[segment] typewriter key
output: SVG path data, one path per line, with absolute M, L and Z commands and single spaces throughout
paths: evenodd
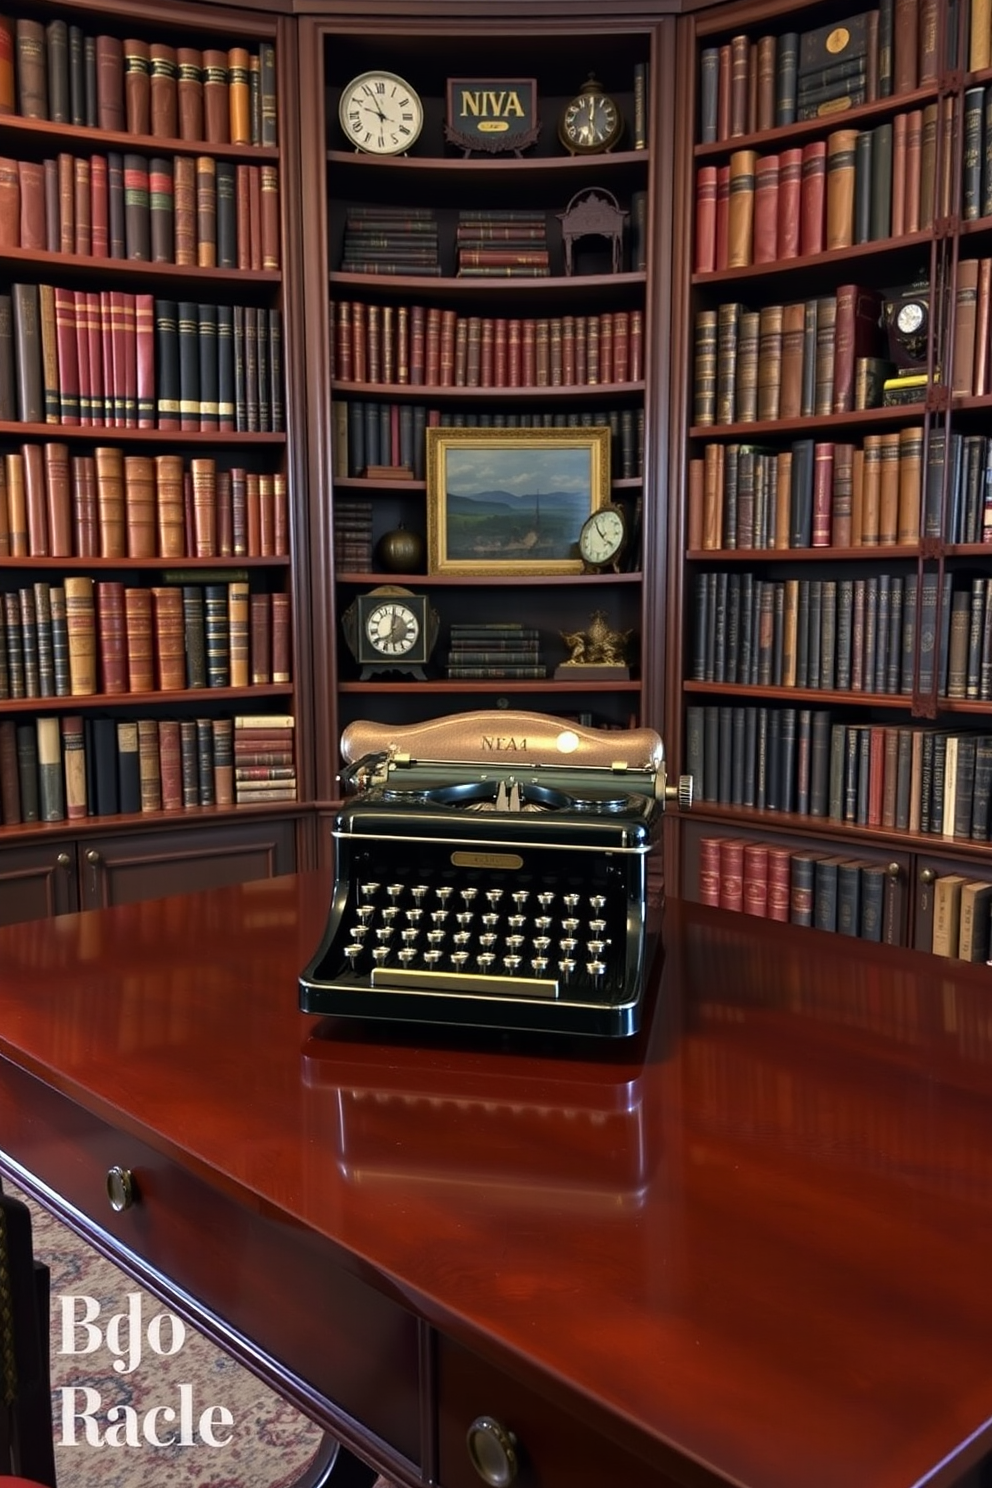
M 388 944 L 394 934 L 392 926 L 384 926 L 376 929 L 375 934 L 377 941 L 381 944 Z
M 513 934 L 506 937 L 506 945 L 508 949 L 514 952 L 518 952 L 525 942 L 525 936 L 518 934 Z
M 516 972 L 520 967 L 522 958 L 518 955 L 510 954 L 503 957 L 503 964 L 506 970 L 512 974 Z
M 362 924 L 367 926 L 375 912 L 374 906 L 367 904 L 357 906 L 357 913 Z
M 551 942 L 550 937 L 544 935 L 535 937 L 533 942 L 535 950 L 542 953 L 549 948 Z
M 444 941 L 446 933 L 443 929 L 439 929 L 435 928 L 427 932 L 427 938 L 428 944 L 434 947 L 440 946 Z
M 472 923 L 474 916 L 471 911 L 461 911 L 456 914 L 456 923 L 463 928 L 468 928 Z
M 431 949 L 425 952 L 424 957 L 425 964 L 431 967 L 435 967 L 442 956 L 442 952 L 437 949 Z
M 495 960 L 495 955 L 489 951 L 484 951 L 478 955 L 478 965 L 487 973 Z
M 575 910 L 579 904 L 580 896 L 576 893 L 568 893 L 563 896 L 563 902 L 566 908 L 570 910 Z
M 535 918 L 534 923 L 535 928 L 542 932 L 551 928 L 553 922 L 551 916 L 543 915 Z
M 537 894 L 538 902 L 542 908 L 546 909 L 550 908 L 554 901 L 555 895 L 553 891 L 543 891 Z
M 372 899 L 377 892 L 380 886 L 377 882 L 368 881 L 360 885 L 360 894 L 367 900 Z
M 503 888 L 491 888 L 486 891 L 486 898 L 490 905 L 494 907 L 498 906 L 503 894 Z
M 477 896 L 478 892 L 477 887 L 465 887 L 460 890 L 461 898 L 466 905 L 471 905 Z
M 387 894 L 391 902 L 395 904 L 398 899 L 402 896 L 404 889 L 404 885 L 400 883 L 395 883 L 387 886 Z
M 588 974 L 596 980 L 605 976 L 606 968 L 606 963 L 598 960 L 594 960 L 586 964 L 586 969 Z
M 522 914 L 516 914 L 508 917 L 507 923 L 509 927 L 514 930 L 519 930 L 525 928 L 527 921 L 527 917 Z
M 605 908 L 606 902 L 606 896 L 597 894 L 590 896 L 590 907 L 595 911 L 600 911 Z
M 532 958 L 531 965 L 532 969 L 536 975 L 541 976 L 547 968 L 548 964 L 547 958 L 542 956 L 536 956 Z
M 406 928 L 401 933 L 401 939 L 405 946 L 409 946 L 415 944 L 419 934 L 418 928 Z
M 525 889 L 513 891 L 512 897 L 514 903 L 520 910 L 524 907 L 529 897 L 529 891 Z
M 383 923 L 392 924 L 400 912 L 399 908 L 394 905 L 383 907 L 382 914 Z
M 415 904 L 420 905 L 428 891 L 427 885 L 422 884 L 414 885 L 411 891 Z
M 499 922 L 499 914 L 490 912 L 483 915 L 482 920 L 483 925 L 490 929 L 496 926 Z
M 580 921 L 578 918 L 570 917 L 562 920 L 562 927 L 566 934 L 571 935 L 580 928 Z
M 560 943 L 560 948 L 565 954 L 570 956 L 577 948 L 579 942 L 573 937 L 564 937 Z
M 452 885 L 442 885 L 437 888 L 436 893 L 442 905 L 446 905 L 448 899 L 453 891 Z
M 355 943 L 345 946 L 345 955 L 352 969 L 354 970 L 358 958 L 361 954 L 363 947 L 360 943 Z
M 471 944 L 472 937 L 470 931 L 462 930 L 455 933 L 453 937 L 453 942 L 455 946 L 464 947 Z
M 360 943 L 363 941 L 370 927 L 367 923 L 361 923 L 352 927 L 351 932 L 353 942 Z
M 398 952 L 398 959 L 403 966 L 409 966 L 416 957 L 418 952 L 413 948 L 405 947 Z
M 384 965 L 389 955 L 389 951 L 387 947 L 379 946 L 373 949 L 372 955 L 375 965 L 380 966 Z
M 575 970 L 576 963 L 573 959 L 565 958 L 558 961 L 558 967 L 560 974 L 567 980 Z
M 586 945 L 587 953 L 597 959 L 599 959 L 606 948 L 608 942 L 601 940 L 589 940 Z
M 602 935 L 606 928 L 607 923 L 605 919 L 598 918 L 589 920 L 588 930 L 594 935 L 598 936 Z
M 451 960 L 457 970 L 461 970 L 465 965 L 469 958 L 469 952 L 464 950 L 458 950 L 452 953 Z
M 479 936 L 480 945 L 488 951 L 496 942 L 498 937 L 493 931 L 488 931 Z
M 412 925 L 418 925 L 422 919 L 423 915 L 423 910 L 419 908 L 411 908 L 406 910 L 406 915 L 408 923 Z

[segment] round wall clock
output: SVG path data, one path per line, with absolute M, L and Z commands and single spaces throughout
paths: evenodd
M 622 507 L 614 504 L 608 504 L 593 512 L 583 524 L 578 540 L 579 552 L 587 571 L 595 572 L 612 567 L 616 572 L 619 568 L 619 560 L 627 541 L 627 530 L 626 517 Z
M 617 143 L 623 131 L 623 119 L 617 104 L 604 90 L 601 84 L 591 75 L 578 95 L 565 106 L 560 117 L 558 131 L 560 142 L 573 154 L 592 154 L 608 151 Z
M 409 150 L 419 137 L 424 122 L 424 109 L 419 95 L 405 80 L 393 73 L 382 70 L 371 70 L 360 74 L 344 87 L 339 104 L 339 119 L 343 132 L 357 150 L 380 156 L 399 155 Z

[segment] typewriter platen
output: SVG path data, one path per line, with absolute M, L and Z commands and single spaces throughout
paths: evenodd
M 394 1021 L 613 1037 L 636 1033 L 646 981 L 658 945 L 664 896 L 660 857 L 655 856 L 666 798 L 691 803 L 691 779 L 667 784 L 662 740 L 654 730 L 607 731 L 581 727 L 542 714 L 502 711 L 465 713 L 400 728 L 356 721 L 342 735 L 343 783 L 350 796 L 334 820 L 335 879 L 325 936 L 299 981 L 303 1012 Z

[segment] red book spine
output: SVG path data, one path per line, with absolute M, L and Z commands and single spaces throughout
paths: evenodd
M 99 555 L 99 540 L 95 461 L 92 455 L 72 456 L 71 465 L 72 477 L 73 553 L 79 557 L 95 557 Z
M 904 230 L 907 234 L 920 230 L 922 132 L 923 128 L 923 112 L 917 109 L 909 112 L 906 116 L 905 216 L 904 221 Z
M 713 837 L 701 838 L 699 846 L 699 871 L 698 890 L 700 902 L 714 906 L 720 906 L 720 852 L 722 839 Z
M 158 740 L 159 770 L 161 785 L 161 810 L 166 811 L 180 811 L 184 807 L 181 734 L 180 720 L 161 719 L 158 724 Z
M 100 328 L 103 376 L 102 381 L 103 413 L 99 421 L 108 427 L 115 422 L 114 403 L 113 309 L 110 291 L 99 291 L 100 309 Z
M 137 424 L 140 428 L 155 428 L 155 316 L 154 295 L 145 293 L 134 295 L 135 313 L 134 345 Z
M 532 317 L 526 317 L 521 320 L 521 386 L 529 388 L 536 386 L 536 320 Z
M 128 691 L 133 693 L 154 691 L 154 655 L 151 593 L 146 587 L 125 588 L 126 655 L 128 683 Z
M 126 369 L 125 364 L 126 352 L 125 343 L 126 335 L 124 305 L 125 294 L 121 291 L 109 291 L 110 307 L 112 354 L 111 368 L 112 374 L 110 383 L 113 405 L 113 422 L 116 427 L 126 427 L 126 410 L 125 389 Z
M 127 644 L 124 599 L 124 586 L 121 581 L 97 581 L 95 589 L 99 667 L 99 691 L 108 694 L 119 694 L 127 691 Z
M 748 843 L 744 845 L 743 864 L 743 909 L 746 914 L 759 917 L 768 917 L 768 847 L 764 844 Z
M 47 503 L 44 463 L 42 447 L 37 444 L 24 444 L 22 449 L 28 542 L 28 555 L 32 557 L 46 557 L 50 555 L 48 534 Z
M 108 172 L 106 156 L 94 155 L 90 159 L 90 197 L 91 243 L 93 257 L 109 257 L 109 213 Z
M 351 343 L 353 380 L 358 383 L 364 383 L 367 379 L 366 311 L 364 303 L 356 300 L 352 306 L 352 328 Z
M 105 388 L 103 372 L 103 349 L 100 292 L 85 292 L 84 314 L 86 327 L 87 357 L 89 369 L 90 403 L 91 424 L 100 425 L 105 422 L 104 407 Z M 77 314 L 80 306 L 77 300 Z
M 234 551 L 233 540 L 233 504 L 231 471 L 218 470 L 215 477 L 216 495 L 216 519 L 217 551 L 219 556 L 226 557 L 233 556 Z
M 694 268 L 697 273 L 712 272 L 716 267 L 716 228 L 717 166 L 702 166 L 697 170 L 695 212 L 695 243 Z
M 801 189 L 802 177 L 802 148 L 790 148 L 779 152 L 778 199 L 778 213 L 776 229 L 777 255 L 780 260 L 798 256 L 800 251 Z
M 68 446 L 64 443 L 48 441 L 44 446 L 45 478 L 50 556 L 57 557 L 67 557 L 72 555 L 72 519 Z
M 291 629 L 289 595 L 284 593 L 272 593 L 271 598 L 272 622 L 272 680 L 275 684 L 288 683 L 292 680 L 291 663 Z
M 480 385 L 485 388 L 490 388 L 494 386 L 494 358 L 495 336 L 495 320 L 491 317 L 483 317 L 481 324 L 480 363 Z
M 125 427 L 134 427 L 138 426 L 137 409 L 137 381 L 136 300 L 135 293 L 122 294 L 124 323 L 124 356 L 125 376 L 124 387 L 125 409 Z
M 562 319 L 562 383 L 566 386 L 575 386 L 575 315 L 564 315 Z
M 78 426 L 80 422 L 79 393 L 79 377 L 75 315 L 75 291 L 55 285 L 54 293 L 56 316 L 56 334 L 61 412 L 61 420 L 63 424 Z
M 767 914 L 770 919 L 781 922 L 789 922 L 791 877 L 791 850 L 785 847 L 768 847 L 768 858 Z
M 744 841 L 740 839 L 723 839 L 720 848 L 720 886 L 719 907 L 738 912 L 743 909 L 743 891 Z
M 730 170 L 729 165 L 724 165 L 717 168 L 717 175 L 715 233 L 715 266 L 716 270 L 725 269 L 728 265 Z
M 265 267 L 263 259 L 262 234 L 261 178 L 259 167 L 252 165 L 249 169 L 249 249 L 250 269 L 261 270 Z
M 611 384 L 614 380 L 614 322 L 612 313 L 605 312 L 599 316 L 599 380 L 601 384 Z
M 622 383 L 627 382 L 629 375 L 629 360 L 630 314 L 626 311 L 615 311 L 613 318 L 613 382 Z
M 426 372 L 426 314 L 424 305 L 414 304 L 410 309 L 409 385 L 421 386 L 424 384 Z
M 507 324 L 507 376 L 505 386 L 512 388 L 521 387 L 522 377 L 522 321 L 517 318 L 511 318 Z
M 90 163 L 86 158 L 76 157 L 74 164 L 74 253 L 81 256 L 91 256 L 93 252 L 92 240 L 91 190 Z
M 458 319 L 457 314 L 454 310 L 444 309 L 441 313 L 439 370 L 439 386 L 444 387 L 451 387 L 455 385 L 455 344 Z
M 834 444 L 826 442 L 819 442 L 815 444 L 814 459 L 812 532 L 811 545 L 815 547 L 830 546 L 832 537 L 833 474 Z
M 85 291 L 73 291 L 79 395 L 79 424 L 86 426 L 93 424 L 93 400 L 91 384 L 89 348 L 87 295 Z
M 824 248 L 826 180 L 826 140 L 812 141 L 803 148 L 801 183 L 800 252 L 804 256 L 822 252 Z
M 755 166 L 755 192 L 753 238 L 753 262 L 758 263 L 775 262 L 779 256 L 777 245 L 778 201 L 780 185 L 780 164 L 778 155 L 758 157 Z
M 259 475 L 250 471 L 246 477 L 246 539 L 247 555 L 253 557 L 261 556 L 261 516 Z

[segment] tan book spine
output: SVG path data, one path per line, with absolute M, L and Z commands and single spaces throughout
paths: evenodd
M 250 682 L 249 651 L 249 586 L 246 581 L 236 580 L 228 584 L 228 610 L 230 682 L 231 687 L 247 687 Z
M 783 332 L 783 305 L 772 305 L 764 308 L 760 313 L 758 376 L 758 420 L 777 420 L 780 416 L 780 396 L 782 381 Z
M 702 549 L 707 550 L 719 550 L 722 546 L 724 473 L 725 459 L 724 445 L 708 443 L 704 452 L 704 487 Z
M 31 557 L 49 557 L 47 499 L 43 450 L 41 445 L 31 443 L 22 446 L 28 534 L 28 550 Z
M 923 429 L 918 426 L 902 429 L 899 434 L 899 482 L 897 543 L 902 544 L 918 544 L 920 537 L 920 513 L 922 497 L 922 473 Z
M 127 547 L 128 557 L 139 558 L 156 556 L 156 499 L 154 462 L 152 456 L 128 455 L 123 459 Z
M 792 451 L 780 451 L 776 457 L 777 477 L 776 482 L 777 500 L 773 531 L 773 547 L 778 550 L 790 549 L 790 529 L 791 515 L 789 497 L 791 483 Z
M 805 306 L 804 302 L 793 302 L 782 307 L 781 378 L 779 401 L 779 417 L 783 419 L 799 418 L 801 413 L 803 356 L 804 350 Z
M 98 519 L 99 528 L 100 556 L 106 558 L 120 558 L 127 556 L 126 515 L 123 453 L 117 446 L 98 446 L 95 451 Z
M 46 423 L 59 423 L 62 416 L 61 409 L 57 322 L 55 289 L 53 285 L 41 284 L 38 288 L 39 315 L 42 361 L 42 379 L 44 403 L 44 415 Z
M 155 456 L 155 488 L 158 554 L 163 557 L 181 557 L 186 555 L 182 456 L 177 454 L 167 454 Z
M 127 643 L 127 662 L 128 690 L 132 693 L 152 692 L 155 686 L 154 667 L 154 643 L 151 592 L 145 587 L 127 587 L 124 594 L 125 620 Z
M 291 638 L 291 617 L 289 595 L 284 593 L 273 593 L 271 597 L 272 623 L 272 684 L 288 684 L 292 681 L 291 660 L 292 649 Z
M 963 259 L 958 262 L 954 337 L 952 355 L 951 390 L 954 395 L 969 396 L 973 393 L 979 276 L 979 259 Z
M 921 110 L 912 110 L 906 116 L 906 154 L 904 232 L 908 234 L 920 230 L 923 114 Z
M 987 68 L 992 64 L 992 0 L 970 0 L 969 56 L 968 67 L 971 72 Z
M 832 132 L 827 139 L 826 225 L 826 246 L 827 250 L 851 247 L 854 239 L 855 163 L 855 153 L 858 130 L 843 129 Z
M 259 548 L 261 557 L 274 556 L 276 552 L 275 531 L 275 487 L 274 476 L 270 473 L 259 473 Z
M 249 67 L 249 54 L 247 48 L 231 47 L 228 53 L 228 89 L 230 142 L 236 144 L 251 144 L 251 121 Z
M 687 548 L 689 552 L 699 552 L 703 546 L 703 526 L 705 463 L 703 458 L 691 458 L 689 464 L 687 529 Z
M 23 455 L 11 452 L 4 456 L 8 514 L 9 556 L 16 558 L 29 557 L 29 546 L 27 506 Z
M 922 112 L 922 123 L 920 141 L 920 156 L 919 229 L 931 228 L 934 218 L 937 194 L 936 167 L 936 154 L 938 123 L 938 105 L 934 103 L 925 106 Z
M 864 502 L 864 449 L 855 448 L 852 463 L 851 524 L 851 546 L 863 546 Z
M 861 528 L 861 546 L 879 546 L 880 523 L 882 435 L 867 435 L 864 442 L 864 462 Z
M 216 461 L 209 457 L 193 458 L 190 463 L 193 487 L 193 519 L 194 553 L 196 557 L 216 557 Z
M 198 261 L 197 228 L 197 187 L 196 160 L 191 156 L 176 156 L 174 162 L 174 255 L 176 264 L 182 266 L 195 266 Z
M 182 691 L 186 686 L 184 621 L 181 588 L 177 586 L 151 586 L 156 685 L 159 691 Z
M 755 187 L 755 173 L 757 154 L 755 150 L 740 150 L 733 153 L 730 158 L 730 177 L 728 215 L 727 268 L 746 267 L 752 263 Z
M 878 541 L 880 546 L 894 546 L 898 539 L 899 511 L 899 480 L 900 434 L 896 431 L 880 435 L 881 450 L 879 480 L 879 532 Z
M 91 577 L 80 575 L 67 575 L 64 581 L 68 638 L 68 653 L 71 697 L 96 694 L 97 659 L 94 590 L 94 582 Z
M 138 744 L 141 811 L 145 813 L 160 811 L 162 807 L 161 769 L 159 745 L 159 727 L 157 719 L 139 719 L 138 724 Z
M 50 554 L 54 557 L 67 557 L 72 555 L 72 506 L 70 476 L 70 460 L 68 446 L 60 442 L 48 441 L 44 447 L 45 481 L 47 509 L 47 520 Z
M 99 526 L 97 510 L 95 458 L 91 455 L 72 455 L 71 460 L 73 540 L 75 557 L 99 557 Z

